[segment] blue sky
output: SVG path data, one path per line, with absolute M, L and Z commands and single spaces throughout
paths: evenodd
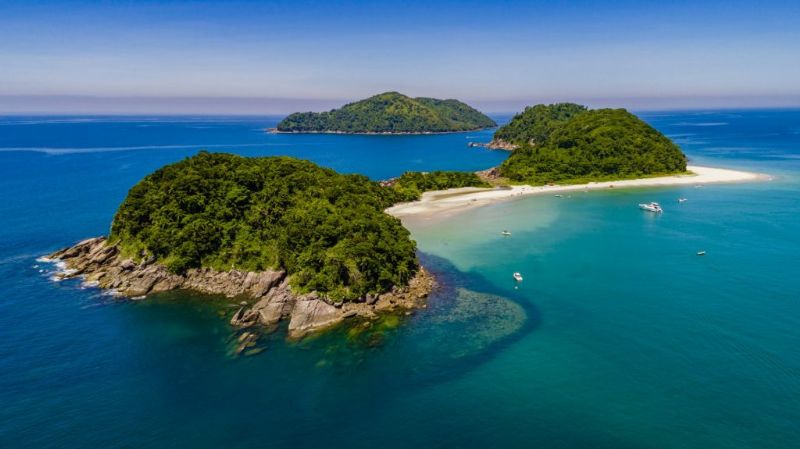
M 456 97 L 491 111 L 515 111 L 527 103 L 572 100 L 599 106 L 624 106 L 634 108 L 800 105 L 800 1 L 741 2 L 637 1 L 602 2 L 428 1 L 423 2 L 225 1 L 0 1 L 0 112 L 200 112 L 289 112 L 296 108 L 319 109 L 391 89 L 415 96 Z

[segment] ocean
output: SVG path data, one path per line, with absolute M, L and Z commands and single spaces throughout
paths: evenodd
M 626 189 L 523 198 L 467 211 L 452 218 L 408 221 L 423 262 L 441 281 L 427 308 L 406 317 L 386 317 L 372 328 L 346 327 L 298 342 L 287 342 L 281 329 L 262 340 L 264 352 L 254 357 L 233 357 L 228 320 L 233 304 L 223 298 L 174 291 L 139 301 L 121 300 L 73 280 L 51 281 L 53 267 L 36 258 L 82 239 L 107 233 L 116 208 L 132 185 L 157 168 L 205 149 L 251 156 L 290 154 L 342 171 L 384 180 L 408 170 L 478 170 L 499 164 L 507 154 L 466 146 L 469 141 L 488 141 L 492 131 L 422 136 L 266 135 L 280 117 L 0 117 L 0 448 L 173 448 L 262 447 L 388 448 L 728 448 L 797 449 L 800 441 L 800 110 L 730 110 L 716 111 L 641 112 L 637 114 L 676 141 L 695 163 L 769 173 L 774 180 L 762 183 Z M 637 203 L 659 201 L 666 211 L 657 216 L 638 210 Z M 518 270 L 525 278 L 518 285 L 510 275 Z

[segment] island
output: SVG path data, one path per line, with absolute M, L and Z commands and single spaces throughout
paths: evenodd
M 377 183 L 361 175 L 345 175 L 290 156 L 248 157 L 203 151 L 184 160 L 160 168 L 132 187 L 114 216 L 109 235 L 87 239 L 46 257 L 61 266 L 60 278 L 82 277 L 84 283 L 135 299 L 170 290 L 183 289 L 235 298 L 239 307 L 228 319 L 241 333 L 237 352 L 245 351 L 255 343 L 261 329 L 271 330 L 286 319 L 289 338 L 299 338 L 353 318 L 374 319 L 380 314 L 423 307 L 436 281 L 418 262 L 415 243 L 400 219 L 413 215 L 465 209 L 522 195 L 616 187 L 758 180 L 757 174 L 693 166 L 688 173 L 685 154 L 668 138 L 624 109 L 589 109 L 579 105 L 559 104 L 528 108 L 496 133 L 515 148 L 500 166 L 483 172 L 407 172 L 396 178 Z
M 404 202 L 390 207 L 386 212 L 406 220 L 414 218 L 427 220 L 435 215 L 450 217 L 455 213 L 500 201 L 531 195 L 552 194 L 562 198 L 569 193 L 613 188 L 707 184 L 745 182 L 770 180 L 769 175 L 726 169 L 687 165 L 687 157 L 670 139 L 625 109 L 602 109 L 592 110 L 584 106 L 570 103 L 530 106 L 494 133 L 493 141 L 482 146 L 510 151 L 509 157 L 499 166 L 475 173 L 491 188 L 482 187 L 474 184 L 452 189 L 430 190 L 420 194 L 420 200 Z
M 412 98 L 397 92 L 386 92 L 330 111 L 317 113 L 311 112 L 293 113 L 278 123 L 274 131 L 281 133 L 332 133 L 355 134 L 425 134 L 470 131 L 498 126 L 492 119 L 466 104 L 455 99 Z
M 687 158 L 676 144 L 654 128 L 624 109 L 602 109 L 592 110 L 572 104 L 557 104 L 548 106 L 539 105 L 528 109 L 504 127 L 498 130 L 495 136 L 517 145 L 507 160 L 500 165 L 498 174 L 514 182 L 524 182 L 534 185 L 558 182 L 576 184 L 592 181 L 620 180 L 681 173 L 686 173 Z
M 355 317 L 374 319 L 380 313 L 406 310 L 422 306 L 436 281 L 418 262 L 415 243 L 399 220 L 383 212 L 386 208 L 399 202 L 418 200 L 424 190 L 486 185 L 476 174 L 453 172 L 407 173 L 382 185 L 360 175 L 344 175 L 310 162 L 289 157 L 247 157 L 203 151 L 194 156 L 157 170 L 132 187 L 113 218 L 109 237 L 93 237 L 47 256 L 47 260 L 61 264 L 60 278 L 82 277 L 86 285 L 103 288 L 122 296 L 136 299 L 179 288 L 245 300 L 230 318 L 231 325 L 244 331 L 239 351 L 247 350 L 259 335 L 254 329 L 272 329 L 282 320 L 288 320 L 288 336 L 295 339 Z

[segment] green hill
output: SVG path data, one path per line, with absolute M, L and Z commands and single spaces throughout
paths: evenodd
M 513 181 L 540 184 L 552 182 L 564 182 L 575 183 L 591 181 L 631 178 L 685 172 L 686 168 L 686 157 L 672 141 L 655 129 L 624 109 L 587 110 L 575 104 L 559 111 L 551 106 L 539 108 L 539 112 L 529 113 L 538 107 L 527 108 L 525 113 L 534 118 L 527 127 L 513 127 L 516 131 L 509 135 L 518 136 L 520 145 L 500 167 L 500 174 Z
M 318 113 L 308 112 L 291 114 L 277 125 L 278 132 L 385 133 L 421 133 L 466 131 L 497 126 L 493 120 L 471 107 L 457 100 L 442 100 L 430 98 L 412 98 L 396 92 L 387 92 L 356 102 L 348 104 L 339 109 Z
M 361 175 L 342 175 L 309 162 L 288 157 L 247 158 L 233 155 L 202 152 L 197 155 L 164 167 L 149 175 L 133 187 L 115 215 L 110 236 L 111 243 L 118 243 L 125 254 L 136 259 L 151 257 L 175 272 L 202 266 L 224 271 L 234 268 L 247 271 L 284 268 L 289 275 L 291 285 L 301 292 L 315 290 L 336 299 L 355 299 L 369 292 L 384 292 L 395 286 L 405 285 L 418 269 L 414 243 L 400 221 L 384 213 L 383 209 L 405 197 L 395 189 L 385 188 Z
M 509 123 L 499 128 L 494 135 L 494 139 L 517 145 L 541 143 L 547 139 L 552 131 L 573 117 L 587 111 L 587 107 L 572 103 L 558 103 L 549 105 L 541 104 L 526 108 L 523 112 L 515 115 Z

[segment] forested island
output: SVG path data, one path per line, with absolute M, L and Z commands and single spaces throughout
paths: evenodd
M 455 99 L 412 98 L 397 92 L 386 92 L 330 111 L 317 113 L 312 112 L 294 113 L 282 120 L 276 127 L 276 132 L 295 133 L 412 134 L 459 132 L 493 127 L 497 125 L 492 119 L 466 104 Z
M 514 182 L 521 182 L 537 185 L 554 182 L 575 184 L 593 181 L 635 178 L 686 172 L 687 159 L 678 146 L 657 130 L 624 109 L 602 109 L 592 110 L 580 105 L 569 103 L 560 103 L 551 105 L 536 105 L 515 116 L 509 123 L 496 131 L 491 146 L 512 150 L 508 159 L 502 163 L 496 172 L 499 176 Z
M 435 282 L 418 263 L 415 243 L 399 220 L 383 212 L 397 202 L 417 200 L 425 190 L 485 184 L 473 173 L 451 172 L 407 173 L 383 185 L 360 175 L 344 175 L 303 160 L 287 157 L 247 158 L 230 154 L 201 152 L 194 156 L 161 168 L 141 180 L 130 191 L 114 216 L 109 236 L 89 239 L 48 256 L 66 265 L 61 277 L 83 277 L 85 282 L 133 298 L 176 289 L 188 289 L 206 293 L 253 299 L 257 302 L 239 309 L 230 319 L 234 327 L 273 326 L 282 319 L 289 319 L 289 336 L 298 337 L 354 316 L 373 317 L 379 312 L 421 306 Z M 256 334 L 249 333 L 242 350 Z
M 409 172 L 380 184 L 360 175 L 344 175 L 303 160 L 283 156 L 247 158 L 230 154 L 204 152 L 154 171 L 132 188 L 114 216 L 109 237 L 91 238 L 49 256 L 65 264 L 64 277 L 82 276 L 88 283 L 134 298 L 178 288 L 257 300 L 240 308 L 230 320 L 234 326 L 248 328 L 256 325 L 273 326 L 282 319 L 289 319 L 289 335 L 297 336 L 335 324 L 351 316 L 373 317 L 380 311 L 419 306 L 435 284 L 431 276 L 418 264 L 415 243 L 398 219 L 383 212 L 393 204 L 418 200 L 425 191 L 465 187 L 490 187 L 503 182 L 536 184 L 569 183 L 640 177 L 686 171 L 686 158 L 677 146 L 660 133 L 624 109 L 592 109 L 568 103 L 527 108 L 494 135 L 516 148 L 491 177 L 470 173 L 437 171 L 429 173 Z M 368 104 L 399 99 L 403 105 L 434 104 L 440 100 L 412 99 L 393 92 L 367 100 Z M 381 113 L 363 113 L 381 124 Z

